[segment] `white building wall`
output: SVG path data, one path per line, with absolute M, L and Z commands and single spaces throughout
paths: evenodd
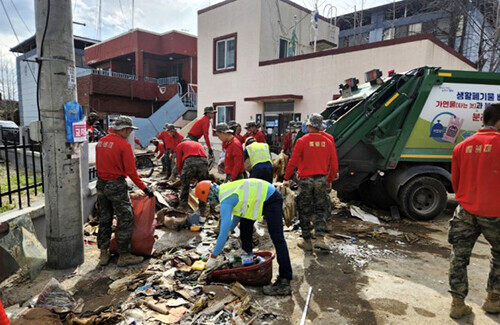
M 296 34 L 297 40 L 296 51 L 296 55 L 311 53 L 313 52 L 313 46 L 309 43 L 313 41 L 314 32 L 311 26 L 311 13 L 299 9 L 281 1 L 259 0 L 262 2 L 261 9 L 260 42 L 260 61 L 279 59 L 279 42 L 280 38 L 290 40 L 293 32 L 295 21 L 297 21 Z M 338 28 L 328 23 L 323 20 L 319 19 L 318 24 L 318 40 L 327 40 L 338 45 Z
M 23 127 L 29 125 L 30 123 L 39 119 L 38 115 L 37 100 L 37 86 L 38 64 L 34 62 L 27 62 L 36 60 L 36 51 L 28 52 L 26 57 L 22 56 L 18 56 L 18 70 L 17 68 L 18 76 L 19 97 L 20 113 L 20 123 Z M 89 69 L 81 68 L 76 68 L 76 72 L 77 76 L 87 73 Z
M 38 113 L 36 101 L 36 83 L 38 72 L 38 63 L 24 61 L 26 60 L 35 61 L 36 55 L 33 51 L 32 54 L 27 57 L 20 59 L 18 69 L 18 76 L 19 80 L 18 84 L 20 87 L 19 91 L 20 119 L 20 124 L 24 126 L 34 121 L 38 120 Z
M 303 121 L 310 113 L 323 111 L 327 103 L 338 91 L 338 87 L 346 78 L 355 77 L 364 82 L 364 72 L 377 68 L 381 69 L 386 76 L 388 70 L 395 69 L 398 73 L 427 65 L 460 70 L 474 70 L 474 68 L 429 40 L 424 40 L 318 57 L 262 66 L 258 66 L 261 55 L 259 51 L 259 36 L 257 32 L 262 21 L 258 14 L 249 13 L 267 12 L 266 5 L 271 1 L 238 0 L 198 15 L 199 88 L 199 107 L 198 116 L 202 115 L 203 107 L 219 102 L 236 102 L 236 120 L 242 125 L 255 118 L 257 114 L 264 114 L 264 103 L 244 101 L 247 97 L 273 96 L 287 94 L 302 95 L 304 99 L 295 101 L 294 113 L 301 113 Z M 237 71 L 213 74 L 213 38 L 238 32 L 237 41 Z M 214 144 L 219 142 L 214 138 Z

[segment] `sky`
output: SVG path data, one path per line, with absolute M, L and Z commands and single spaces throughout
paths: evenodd
M 197 31 L 197 11 L 208 6 L 223 1 L 217 0 L 135 0 L 134 28 L 139 28 L 160 33 L 176 29 L 196 35 Z M 14 55 L 8 52 L 9 49 L 35 33 L 34 4 L 35 0 L 0 0 L 0 55 L 14 59 Z M 104 40 L 128 31 L 132 26 L 131 8 L 132 0 L 102 0 L 102 10 L 101 39 Z M 74 29 L 73 34 L 98 40 L 97 17 L 98 0 L 73 0 L 73 21 L 85 23 L 86 26 L 73 25 Z M 329 4 L 336 6 L 339 15 L 354 11 L 355 4 L 358 10 L 362 7 L 368 8 L 393 2 L 391 0 L 318 0 L 321 15 L 323 13 L 321 8 Z M 301 5 L 308 8 L 313 8 L 315 0 L 291 0 Z M 15 34 L 9 24 L 4 6 L 14 27 Z

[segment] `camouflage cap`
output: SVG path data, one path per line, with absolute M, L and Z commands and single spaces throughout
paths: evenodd
M 320 114 L 314 113 L 312 114 L 311 114 L 307 122 L 307 125 L 313 127 L 317 129 L 322 129 L 323 127 L 323 118 Z
M 252 121 L 251 121 L 247 123 L 246 122 L 246 126 L 245 128 L 247 129 L 251 127 L 255 127 L 257 126 L 256 122 Z
M 119 116 L 113 123 L 112 128 L 113 130 L 117 130 L 117 131 L 128 128 L 137 129 L 139 128 L 134 126 L 133 125 L 133 119 L 127 116 Z
M 238 123 L 234 120 L 232 120 L 227 123 L 230 128 L 236 127 L 240 124 Z
M 215 113 L 215 109 L 212 106 L 208 106 L 204 108 L 204 114 L 209 113 Z
M 216 130 L 214 131 L 218 132 L 223 133 L 233 133 L 233 130 L 229 128 L 229 126 L 225 123 L 219 123 L 218 125 L 217 123 Z

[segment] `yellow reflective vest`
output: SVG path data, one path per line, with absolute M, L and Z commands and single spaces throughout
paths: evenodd
M 255 142 L 245 148 L 247 151 L 249 158 L 252 169 L 256 164 L 267 162 L 272 162 L 268 144 L 264 143 Z
M 236 194 L 238 197 L 238 203 L 233 209 L 232 215 L 252 220 L 261 221 L 262 217 L 263 205 L 266 199 L 269 186 L 267 182 L 259 179 L 250 178 L 248 179 L 239 180 L 227 183 L 221 185 L 219 191 L 219 200 L 221 203 L 232 194 Z

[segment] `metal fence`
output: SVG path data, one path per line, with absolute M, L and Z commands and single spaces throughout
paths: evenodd
M 179 78 L 176 76 L 171 77 L 157 78 L 157 82 L 158 86 L 169 85 L 174 84 L 174 85 L 178 83 L 179 82 Z
M 5 178 L 1 176 L 0 183 L 0 208 L 4 206 L 4 198 L 7 198 L 8 204 L 12 205 L 16 196 L 19 209 L 23 209 L 23 198 L 26 198 L 26 205 L 31 206 L 31 189 L 35 196 L 44 191 L 43 180 L 43 171 L 42 156 L 39 151 L 39 146 L 33 143 L 26 143 L 25 139 L 23 136 L 20 144 L 4 144 L 0 145 L 0 154 L 5 166 Z

